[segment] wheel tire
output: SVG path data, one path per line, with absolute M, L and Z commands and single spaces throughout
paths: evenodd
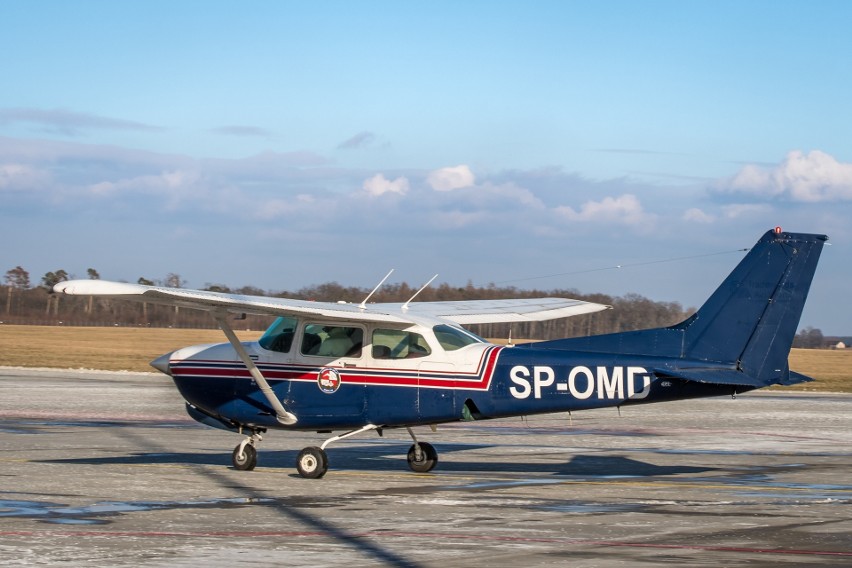
M 436 450 L 431 444 L 424 442 L 420 442 L 421 456 L 421 461 L 416 460 L 416 454 L 415 445 L 412 445 L 408 452 L 407 457 L 408 464 L 411 470 L 420 473 L 425 473 L 430 471 L 438 464 L 438 455 Z
M 240 457 L 240 445 L 236 446 L 232 454 L 232 462 L 235 469 L 243 471 L 249 471 L 254 469 L 257 464 L 257 450 L 252 444 L 246 444 Z
M 297 458 L 297 469 L 299 473 L 303 478 L 312 479 L 318 479 L 323 477 L 328 469 L 328 460 L 326 452 L 322 449 L 318 447 L 307 447 L 300 452 Z

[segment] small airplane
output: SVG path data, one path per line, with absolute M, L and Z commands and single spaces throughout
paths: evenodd
M 186 411 L 197 422 L 246 436 L 232 451 L 233 467 L 250 471 L 257 465 L 257 446 L 268 429 L 343 432 L 298 453 L 296 468 L 303 478 L 322 478 L 328 470 L 327 446 L 337 441 L 366 432 L 405 428 L 413 441 L 406 458 L 413 472 L 430 472 L 439 460 L 434 446 L 417 438 L 411 428 L 447 423 L 736 394 L 776 384 L 787 385 L 813 380 L 788 368 L 788 356 L 826 235 L 782 232 L 778 227 L 765 233 L 698 311 L 683 322 L 669 327 L 505 346 L 490 343 L 461 327 L 466 324 L 546 320 L 607 309 L 604 305 L 559 298 L 444 302 L 367 303 L 381 283 L 361 304 L 304 301 L 94 280 L 65 281 L 54 286 L 55 293 L 107 297 L 204 310 L 213 315 L 229 343 L 186 347 L 156 358 L 151 365 L 171 377 L 186 402 Z M 239 342 L 228 320 L 228 313 L 278 316 L 257 342 Z

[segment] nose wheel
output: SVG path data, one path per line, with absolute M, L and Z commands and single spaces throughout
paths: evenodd
M 239 444 L 234 450 L 232 454 L 232 463 L 235 469 L 243 471 L 253 470 L 257 464 L 257 451 L 255 447 L 251 445 L 247 445 L 241 449 Z
M 232 453 L 232 463 L 235 469 L 242 471 L 249 471 L 254 469 L 257 464 L 257 453 L 256 444 L 260 442 L 262 438 L 260 434 L 256 432 L 249 437 L 246 437 L 241 443 L 237 445 Z

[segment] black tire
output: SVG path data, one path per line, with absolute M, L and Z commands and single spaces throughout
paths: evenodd
M 438 464 L 438 456 L 437 452 L 431 444 L 424 442 L 420 442 L 421 457 L 420 461 L 416 460 L 416 456 L 415 445 L 412 445 L 408 452 L 407 457 L 408 464 L 411 470 L 420 473 L 425 473 L 430 471 Z
M 246 444 L 240 457 L 240 445 L 236 446 L 232 454 L 232 462 L 235 469 L 243 471 L 249 471 L 254 469 L 257 464 L 257 450 L 252 444 Z
M 307 447 L 300 452 L 297 458 L 297 469 L 299 473 L 303 478 L 312 479 L 318 479 L 323 477 L 328 469 L 328 460 L 326 452 L 322 449 L 318 447 Z

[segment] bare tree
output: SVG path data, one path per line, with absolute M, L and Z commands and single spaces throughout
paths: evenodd
M 176 288 L 182 288 L 186 283 L 180 276 L 179 274 L 173 273 L 168 273 L 163 284 L 167 287 Z M 177 325 L 178 321 L 179 313 L 179 306 L 176 305 L 174 308 L 174 325 Z
M 173 273 L 168 273 L 164 281 L 164 286 L 174 288 L 181 288 L 187 283 L 180 276 L 179 274 Z
M 13 289 L 24 290 L 28 289 L 30 286 L 29 273 L 19 265 L 5 273 L 5 280 L 7 287 L 7 295 L 6 314 L 9 315 L 11 310 L 12 296 Z
M 64 269 L 60 269 L 55 272 L 47 272 L 42 278 L 42 284 L 50 293 L 52 290 L 54 285 L 69 279 L 68 273 Z M 59 296 L 52 294 L 47 295 L 46 315 L 50 314 L 51 301 L 53 303 L 54 309 L 54 315 L 58 315 Z
M 823 348 L 825 345 L 825 339 L 821 330 L 819 329 L 808 326 L 799 331 L 796 335 L 793 342 L 793 347 L 811 349 Z
M 93 268 L 88 268 L 87 271 L 90 280 L 99 280 L 100 278 L 98 271 Z M 87 314 L 93 314 L 93 305 L 94 297 L 89 295 L 86 311 Z
M 143 323 L 147 325 L 149 323 L 148 316 L 148 303 L 144 301 L 142 305 L 143 317 Z M 137 281 L 138 284 L 146 286 L 154 286 L 154 281 L 150 280 L 143 277 L 139 277 Z

